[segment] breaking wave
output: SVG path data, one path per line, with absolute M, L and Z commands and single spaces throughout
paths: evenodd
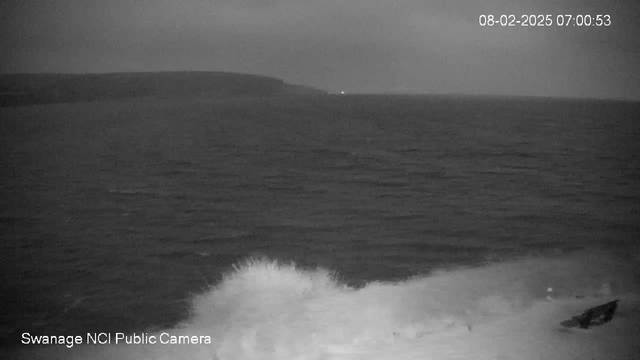
M 627 306 L 626 315 L 608 328 L 610 338 L 613 330 L 619 335 L 638 318 L 638 264 L 603 253 L 585 252 L 548 258 L 525 258 L 473 267 L 441 271 L 400 282 L 372 282 L 358 289 L 342 284 L 334 273 L 325 269 L 302 269 L 294 265 L 264 258 L 246 260 L 234 267 L 219 284 L 194 299 L 192 317 L 180 326 L 166 331 L 172 335 L 211 336 L 211 344 L 169 345 L 127 345 L 81 346 L 70 349 L 59 346 L 27 353 L 29 358 L 48 358 L 161 359 L 276 360 L 299 359 L 432 359 L 464 358 L 487 359 L 517 354 L 516 359 L 545 358 L 548 345 L 532 348 L 537 339 L 561 342 L 561 333 L 554 330 L 563 319 L 588 305 L 622 297 L 621 307 Z M 566 354 L 593 354 L 594 337 L 571 341 Z M 634 341 L 618 343 L 615 351 L 633 351 Z

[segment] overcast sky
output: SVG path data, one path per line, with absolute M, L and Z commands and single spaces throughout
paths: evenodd
M 330 0 L 1 0 L 0 5 L 0 72 L 111 72 L 177 70 L 218 70 L 261 74 L 281 78 L 290 83 L 304 84 L 334 91 L 373 92 L 467 93 L 621 98 L 640 99 L 640 1 L 634 0 Z M 610 14 L 610 27 L 480 27 L 478 17 L 483 14 L 552 14 L 555 22 L 556 14 Z

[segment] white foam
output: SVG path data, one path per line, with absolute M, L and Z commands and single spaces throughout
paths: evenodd
M 354 359 L 574 359 L 631 359 L 630 354 L 640 354 L 636 339 L 640 322 L 640 298 L 638 294 L 636 265 L 622 262 L 607 255 L 590 253 L 554 258 L 534 258 L 498 263 L 476 268 L 450 270 L 401 282 L 374 282 L 358 290 L 339 284 L 326 269 L 307 270 L 265 259 L 248 261 L 238 266 L 218 285 L 195 299 L 193 317 L 179 328 L 165 330 L 174 335 L 186 334 L 212 337 L 212 345 L 79 346 L 72 349 L 52 348 L 24 353 L 25 358 L 128 359 L 309 360 Z M 558 324 L 594 305 L 611 300 L 613 296 L 621 299 L 618 315 L 611 322 L 588 331 L 562 331 Z M 553 289 L 553 301 L 546 301 L 549 287 Z

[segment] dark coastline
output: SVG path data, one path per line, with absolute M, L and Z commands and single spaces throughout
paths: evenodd
M 0 74 L 0 107 L 20 106 L 56 103 L 69 103 L 140 98 L 179 99 L 192 98 L 213 98 L 283 96 L 294 95 L 315 95 L 327 93 L 325 91 L 304 86 L 287 84 L 283 80 L 269 77 L 246 74 L 219 72 L 184 71 L 186 72 L 148 72 L 126 73 L 84 74 L 55 74 L 51 73 L 31 74 Z

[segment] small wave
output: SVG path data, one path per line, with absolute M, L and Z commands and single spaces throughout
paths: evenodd
M 109 190 L 109 193 L 115 194 L 128 195 L 142 195 L 151 194 L 152 192 L 148 190 L 144 189 L 128 188 L 130 189 L 113 189 Z

